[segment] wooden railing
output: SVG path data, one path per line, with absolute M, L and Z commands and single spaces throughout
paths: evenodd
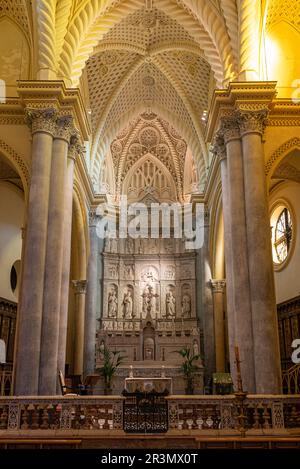
M 254 434 L 262 435 L 271 434 L 286 434 L 292 429 L 300 429 L 300 396 L 270 395 L 248 395 L 245 399 L 241 399 L 234 395 L 228 396 L 170 396 L 166 398 L 168 403 L 169 428 L 168 433 L 178 433 L 178 431 L 215 435 L 220 433 L 225 434 Z M 16 433 L 20 435 L 36 435 L 40 437 L 46 434 L 58 437 L 67 433 L 73 436 L 86 434 L 91 431 L 96 434 L 116 432 L 123 434 L 123 408 L 124 398 L 117 396 L 89 396 L 83 397 L 71 396 L 59 397 L 0 397 L 0 438 Z
M 0 396 L 10 396 L 13 394 L 12 379 L 12 366 L 8 365 L 2 365 L 2 368 L 0 368 Z
M 282 383 L 284 392 L 288 394 L 300 394 L 300 364 L 296 364 L 282 372 Z

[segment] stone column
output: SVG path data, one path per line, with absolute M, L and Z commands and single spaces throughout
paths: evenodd
M 227 316 L 228 338 L 229 357 L 230 365 L 230 372 L 234 383 L 236 386 L 236 377 L 235 354 L 235 322 L 233 300 L 233 270 L 232 262 L 233 258 L 231 250 L 232 249 L 231 242 L 231 232 L 232 228 L 230 207 L 228 189 L 228 175 L 226 150 L 223 137 L 217 134 L 211 151 L 216 154 L 220 161 L 220 165 L 222 188 L 222 202 L 224 225 L 224 236 L 225 258 L 226 284 Z
M 218 280 L 212 279 L 211 284 L 213 295 L 214 317 L 215 346 L 216 348 L 216 372 L 225 372 L 225 340 L 224 317 L 224 293 L 226 282 L 225 280 Z
M 40 353 L 44 281 L 48 218 L 49 191 L 53 136 L 55 129 L 56 113 L 54 109 L 39 110 L 27 109 L 27 119 L 32 129 L 32 150 L 30 191 L 29 196 L 26 240 L 24 254 L 23 276 L 22 281 L 21 303 L 18 320 L 18 333 L 16 349 L 15 395 L 38 395 L 38 388 Z
M 90 248 L 87 272 L 87 289 L 85 311 L 84 345 L 84 374 L 85 376 L 94 372 L 95 366 L 95 354 L 96 330 L 97 297 L 98 293 L 97 291 L 99 287 L 98 282 L 98 276 L 97 272 L 99 252 L 99 241 L 96 230 L 97 224 L 99 218 L 96 214 L 95 210 L 91 210 L 89 218 L 89 228 Z
M 243 164 L 242 147 L 238 122 L 236 114 L 222 119 L 221 124 L 221 131 L 223 133 L 227 156 L 228 188 L 229 204 L 231 215 L 231 247 L 230 251 L 232 256 L 233 305 L 234 309 L 235 325 L 235 345 L 239 346 L 239 351 L 241 362 L 241 372 L 244 388 L 248 392 L 253 393 L 256 391 L 253 352 L 253 337 L 248 262 L 247 235 L 246 226 Z
M 256 388 L 256 393 L 279 393 L 281 389 L 281 374 L 279 344 L 273 266 L 271 247 L 270 224 L 267 190 L 265 175 L 265 166 L 262 139 L 262 135 L 267 114 L 267 109 L 251 111 L 240 111 L 239 122 L 242 139 L 244 171 L 246 218 L 250 287 L 252 311 L 252 325 L 253 329 Z
M 83 363 L 84 341 L 84 330 L 85 308 L 86 280 L 74 280 L 72 281 L 75 294 L 75 330 L 74 353 L 74 375 L 82 375 L 83 371 Z
M 64 215 L 65 182 L 68 148 L 72 129 L 72 118 L 68 116 L 58 118 L 54 136 L 52 156 L 49 202 L 48 225 L 48 230 L 46 254 L 43 311 L 41 341 L 40 371 L 39 380 L 39 394 L 44 395 L 55 395 L 57 388 L 58 367 L 57 369 L 60 311 L 61 286 L 63 253 Z
M 60 310 L 59 331 L 58 354 L 58 370 L 65 372 L 66 349 L 67 335 L 68 312 L 69 300 L 70 272 L 71 248 L 72 215 L 73 195 L 73 185 L 75 160 L 82 150 L 81 146 L 79 144 L 79 139 L 77 135 L 72 135 L 68 155 L 65 182 L 64 213 L 63 244 L 63 255 L 62 274 L 61 287 Z

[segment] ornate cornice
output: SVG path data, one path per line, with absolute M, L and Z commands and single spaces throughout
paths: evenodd
M 269 112 L 267 108 L 263 108 L 255 110 L 239 110 L 238 115 L 238 122 L 240 130 L 242 136 L 251 133 L 257 133 L 262 135 L 266 126 L 267 122 L 267 117 Z
M 54 136 L 56 129 L 57 110 L 54 108 L 41 109 L 29 108 L 25 108 L 25 121 L 31 129 L 32 134 L 39 132 L 47 133 Z
M 226 285 L 226 280 L 224 279 L 219 280 L 215 279 L 211 279 L 211 281 L 210 281 L 212 289 L 214 293 L 223 293 L 225 289 Z

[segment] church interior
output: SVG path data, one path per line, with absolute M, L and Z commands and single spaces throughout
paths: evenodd
M 40 447 L 138 447 L 150 444 L 196 448 L 253 445 L 300 447 L 300 83 L 300 1 L 289 0 L 0 0 L 0 448 L 39 443 Z M 184 215 L 195 227 L 199 206 L 201 243 L 187 243 Z M 152 233 L 154 207 L 159 207 L 155 237 Z M 120 233 L 125 209 L 129 232 Z M 139 214 L 135 236 L 129 236 L 135 215 Z M 162 228 L 170 215 L 167 236 Z M 100 236 L 105 221 L 106 236 Z

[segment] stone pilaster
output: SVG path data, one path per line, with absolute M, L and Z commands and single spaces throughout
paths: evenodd
M 225 372 L 225 338 L 224 315 L 224 295 L 226 283 L 224 279 L 220 280 L 212 279 L 211 284 L 213 295 L 214 317 L 215 344 L 216 350 L 216 372 Z
M 48 215 L 50 180 L 53 137 L 56 126 L 56 109 L 49 109 L 26 109 L 26 118 L 32 132 L 32 146 L 31 179 L 28 206 L 27 231 L 24 252 L 24 260 L 22 282 L 22 290 L 20 300 L 21 304 L 18 317 L 18 333 L 16 346 L 15 395 L 38 395 L 38 389 L 40 353 L 44 283 L 44 278 L 46 251 L 48 224 Z
M 55 395 L 57 390 L 58 364 L 58 348 L 60 313 L 60 301 L 62 272 L 63 248 L 64 209 L 65 183 L 68 147 L 73 129 L 73 120 L 71 116 L 65 116 L 57 118 L 53 144 L 49 201 L 48 224 L 48 230 L 46 254 L 42 327 L 39 386 L 39 394 L 44 395 Z
M 268 113 L 266 108 L 239 111 L 239 125 L 242 137 L 244 176 L 247 238 L 252 316 L 256 386 L 256 393 L 279 393 L 281 389 L 281 378 L 279 344 L 272 256 L 271 248 L 270 225 L 267 190 L 264 167 L 264 155 L 262 141 L 262 135 Z
M 85 309 L 85 301 L 87 281 L 85 280 L 72 280 L 75 296 L 75 332 L 74 339 L 75 337 L 74 347 L 74 375 L 82 375 L 83 371 L 83 363 L 84 341 L 84 331 Z
M 69 297 L 70 275 L 71 245 L 72 215 L 73 195 L 74 169 L 75 163 L 77 158 L 83 149 L 80 143 L 79 135 L 75 132 L 71 137 L 68 154 L 67 163 L 65 182 L 64 211 L 63 245 L 63 252 L 62 273 L 60 307 L 59 332 L 58 353 L 58 370 L 60 370 L 64 373 L 65 368 L 67 333 L 68 313 Z

